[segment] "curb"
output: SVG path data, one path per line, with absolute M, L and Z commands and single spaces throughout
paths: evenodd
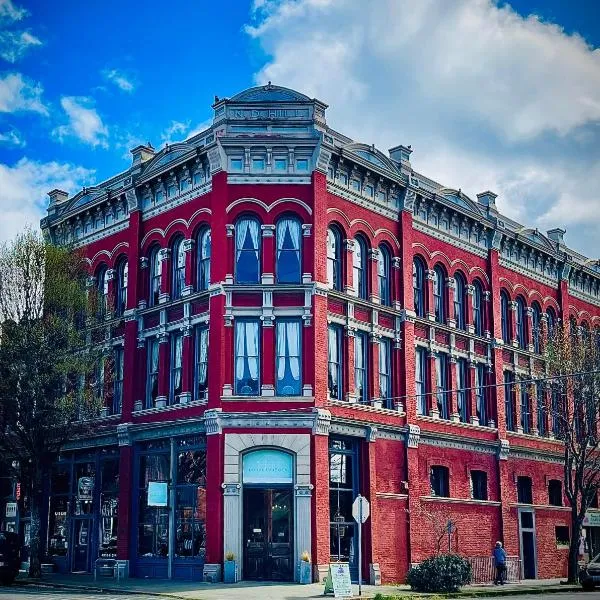
M 535 595 L 562 593 L 568 592 L 573 593 L 582 592 L 581 586 L 573 585 L 562 585 L 549 587 L 541 586 L 522 588 L 513 588 L 506 589 L 498 588 L 479 590 L 467 590 L 459 592 L 443 594 L 410 592 L 391 595 L 381 594 L 381 600 L 415 600 L 421 598 L 430 598 L 431 600 L 461 598 L 488 598 L 510 596 Z M 378 596 L 370 596 L 373 598 Z

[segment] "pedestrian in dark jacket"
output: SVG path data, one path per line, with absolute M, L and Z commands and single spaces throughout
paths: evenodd
M 495 585 L 504 584 L 506 580 L 506 552 L 502 546 L 502 542 L 497 541 L 494 548 L 493 552 L 494 562 L 495 562 L 496 574 L 494 582 Z

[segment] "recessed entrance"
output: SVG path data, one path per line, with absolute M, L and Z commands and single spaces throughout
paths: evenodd
M 244 492 L 244 575 L 246 579 L 259 580 L 291 581 L 293 577 L 293 496 L 291 487 L 273 488 L 261 488 L 245 487 Z

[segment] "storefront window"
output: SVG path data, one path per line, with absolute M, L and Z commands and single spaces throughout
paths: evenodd
M 51 494 L 49 508 L 48 535 L 48 555 L 52 557 L 66 556 L 69 545 L 69 517 L 71 501 L 71 463 L 60 463 L 53 466 L 51 471 L 50 484 Z
M 93 511 L 93 505 L 95 481 L 95 471 L 96 467 L 95 462 L 86 462 L 75 464 L 75 506 L 74 514 L 77 515 L 91 514 Z
M 100 510 L 99 533 L 99 556 L 103 558 L 116 558 L 117 548 L 118 506 L 119 470 L 119 464 L 118 459 L 102 461 L 100 469 L 101 475 Z

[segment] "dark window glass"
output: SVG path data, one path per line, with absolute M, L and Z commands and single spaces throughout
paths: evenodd
M 422 318 L 425 317 L 425 300 L 426 296 L 425 289 L 425 283 L 426 279 L 425 274 L 425 266 L 422 260 L 418 257 L 413 260 L 413 279 L 414 305 L 415 311 L 417 316 Z
M 531 422 L 532 418 L 531 411 L 531 401 L 529 391 L 529 385 L 522 380 L 520 387 L 521 417 L 521 425 L 523 432 L 527 434 L 531 433 Z
M 510 343 L 510 333 L 511 329 L 510 324 L 509 299 L 507 293 L 503 290 L 501 293 L 501 316 L 502 338 L 505 343 Z
M 561 545 L 565 546 L 570 544 L 570 532 L 568 526 L 555 526 L 555 533 L 556 541 L 557 545 Z
M 368 348 L 368 341 L 367 334 L 363 332 L 357 332 L 355 335 L 355 389 L 358 402 L 366 404 L 369 400 L 369 394 L 368 389 L 369 381 Z
M 449 396 L 448 373 L 448 356 L 443 353 L 438 353 L 435 358 L 436 378 L 436 397 L 439 414 L 442 419 L 450 419 L 449 408 Z
M 107 267 L 101 267 L 97 273 L 97 282 L 96 280 L 98 296 L 98 316 L 101 318 L 105 316 L 108 308 L 108 291 L 109 283 L 108 285 Z
M 256 219 L 249 217 L 245 217 L 238 220 L 235 227 L 236 249 L 236 282 L 242 284 L 252 284 L 260 282 L 260 223 Z
M 161 288 L 162 268 L 159 253 L 159 247 L 155 247 L 150 251 L 149 266 L 149 306 L 158 306 Z
M 158 380 L 159 358 L 159 344 L 157 338 L 150 338 L 147 343 L 147 367 L 146 390 L 146 408 L 153 408 L 158 394 Z
M 546 406 L 546 402 L 544 384 L 540 381 L 535 384 L 537 404 L 537 428 L 540 436 L 547 436 L 548 433 L 547 428 L 547 421 L 548 411 Z
M 517 481 L 517 502 L 524 504 L 533 504 L 532 486 L 532 482 L 530 477 L 524 476 L 518 476 Z
M 301 280 L 301 245 L 302 235 L 301 224 L 296 218 L 290 217 L 283 217 L 277 222 L 276 229 L 276 242 L 277 246 L 276 255 L 276 269 L 277 281 L 280 283 L 299 283 Z
M 547 322 L 547 334 L 550 339 L 553 336 L 556 325 L 556 314 L 552 308 L 548 308 L 546 312 Z
M 200 291 L 207 290 L 210 284 L 210 270 L 211 248 L 211 229 L 204 228 L 200 232 L 197 239 L 197 289 Z
M 443 269 L 439 266 L 434 267 L 433 280 L 433 292 L 435 316 L 436 323 L 445 323 L 445 302 L 446 288 L 445 275 Z
M 353 287 L 354 285 L 356 295 L 360 298 L 366 300 L 368 297 L 368 284 L 367 279 L 368 275 L 367 264 L 367 247 L 362 237 L 357 237 L 354 241 L 353 266 Z
M 532 303 L 532 336 L 533 340 L 534 352 L 539 353 L 541 352 L 541 309 L 538 303 Z
M 444 466 L 431 466 L 430 473 L 431 495 L 441 497 L 450 497 L 449 486 L 449 469 Z
M 467 287 L 463 274 L 457 273 L 455 277 L 455 292 L 454 309 L 457 329 L 458 328 L 466 331 L 466 318 L 467 296 Z
M 172 250 L 172 295 L 173 299 L 179 299 L 182 295 L 185 284 L 186 254 L 184 247 L 183 238 L 178 238 L 173 245 Z
M 471 473 L 471 498 L 478 500 L 488 500 L 487 479 L 487 472 L 478 470 L 472 470 Z
M 258 320 L 236 320 L 235 327 L 235 393 L 238 395 L 259 395 L 260 391 L 260 324 Z
M 426 350 L 420 347 L 415 349 L 415 390 L 417 398 L 417 413 L 421 415 L 427 415 L 427 359 Z
M 331 399 L 342 400 L 343 396 L 342 374 L 343 370 L 343 331 L 341 327 L 336 325 L 330 325 L 328 329 L 328 390 Z
M 379 373 L 380 395 L 384 407 L 389 409 L 393 408 L 392 392 L 391 359 L 391 340 L 386 338 L 382 338 L 379 345 Z
M 121 260 L 118 265 L 117 270 L 117 297 L 116 308 L 117 316 L 122 316 L 126 309 L 127 305 L 128 270 L 128 264 L 127 260 Z
M 515 420 L 515 401 L 514 378 L 513 373 L 509 371 L 504 371 L 504 384 L 505 406 L 505 411 L 506 427 L 508 431 L 516 431 Z
M 379 252 L 377 264 L 378 284 L 380 301 L 383 306 L 391 306 L 391 291 L 390 287 L 391 277 L 391 256 L 389 250 L 384 244 L 379 247 Z
M 113 376 L 113 403 L 112 410 L 114 414 L 121 413 L 122 407 L 123 388 L 124 366 L 124 349 L 121 345 L 115 348 L 113 358 L 113 367 L 114 371 Z
M 525 349 L 527 348 L 527 323 L 526 308 L 525 303 L 522 297 L 518 297 L 516 301 L 517 308 L 516 313 L 517 343 L 518 342 L 520 348 Z
M 467 389 L 467 360 L 463 358 L 459 358 L 457 361 L 457 380 L 456 384 L 457 396 L 457 405 L 460 421 L 464 423 L 467 423 L 469 419 L 469 411 Z
M 475 334 L 481 336 L 484 334 L 485 326 L 484 295 L 482 286 L 480 282 L 476 280 L 474 283 L 473 296 L 473 323 Z
M 171 404 L 178 403 L 182 390 L 183 353 L 183 333 L 176 333 L 171 335 L 170 342 L 170 350 L 171 354 L 170 359 L 170 379 L 169 402 Z
M 479 363 L 475 369 L 475 389 L 476 399 L 477 415 L 480 425 L 488 426 L 487 398 L 486 377 L 486 365 Z
M 208 327 L 204 326 L 198 326 L 195 331 L 195 368 L 194 373 L 195 389 L 194 400 L 205 399 L 208 387 Z
M 559 480 L 550 480 L 548 486 L 548 504 L 552 506 L 563 506 L 562 482 Z
M 342 291 L 341 260 L 341 237 L 337 228 L 328 228 L 327 235 L 327 279 L 328 287 L 338 291 Z
M 302 324 L 301 319 L 278 319 L 276 323 L 276 394 L 284 396 L 297 395 L 301 395 L 301 372 L 302 368 L 301 353 L 301 346 Z

